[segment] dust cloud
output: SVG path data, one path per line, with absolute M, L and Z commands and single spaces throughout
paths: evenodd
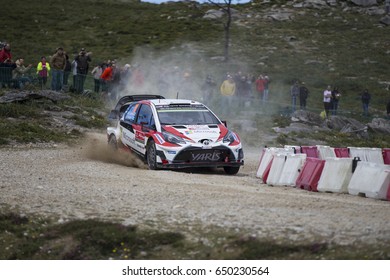
M 110 148 L 107 142 L 106 135 L 104 134 L 93 134 L 91 133 L 87 135 L 85 142 L 82 144 L 83 156 L 86 158 L 92 160 L 121 165 L 129 167 L 134 167 L 143 169 L 147 169 L 146 164 L 139 158 L 134 154 L 129 153 L 122 151 L 115 151 Z

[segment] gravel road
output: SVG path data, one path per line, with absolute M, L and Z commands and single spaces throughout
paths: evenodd
M 323 240 L 339 244 L 390 242 L 390 202 L 344 194 L 322 193 L 315 193 L 288 187 L 272 187 L 262 184 L 255 176 L 261 149 L 246 148 L 246 160 L 245 165 L 236 176 L 228 176 L 218 171 L 202 173 L 198 172 L 154 171 L 147 170 L 142 163 L 131 157 L 111 158 L 106 148 L 105 135 L 92 134 L 88 142 L 80 146 L 18 147 L 0 149 L 0 205 L 15 207 L 24 212 L 56 217 L 61 221 L 76 219 L 99 218 L 158 229 L 181 230 L 189 232 L 195 228 L 221 227 L 251 234 L 255 236 L 275 239 L 304 240 L 310 241 Z

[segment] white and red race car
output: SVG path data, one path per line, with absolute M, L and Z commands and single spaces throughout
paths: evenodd
M 122 97 L 118 102 L 115 109 L 111 111 L 109 119 L 116 121 L 116 126 L 107 128 L 108 143 L 112 148 L 136 153 L 146 162 L 150 170 L 163 169 L 170 169 L 196 167 L 212 167 L 223 168 L 226 173 L 230 175 L 236 174 L 244 163 L 242 146 L 239 136 L 232 131 L 228 130 L 225 124 L 209 109 L 201 103 L 195 101 L 180 99 L 165 99 L 161 96 L 147 95 L 132 95 Z

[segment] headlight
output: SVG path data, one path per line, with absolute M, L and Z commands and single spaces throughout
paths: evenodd
M 225 143 L 229 143 L 230 144 L 234 142 L 234 141 L 238 141 L 238 139 L 236 135 L 232 131 L 228 131 L 228 132 L 223 139 L 224 144 Z
M 186 142 L 180 137 L 174 135 L 168 132 L 164 131 L 162 133 L 163 136 L 165 141 L 176 144 L 186 144 Z

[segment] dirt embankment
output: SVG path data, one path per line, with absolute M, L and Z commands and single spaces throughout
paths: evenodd
M 245 165 L 236 176 L 228 176 L 217 170 L 205 170 L 201 172 L 165 171 L 148 171 L 144 164 L 131 156 L 112 157 L 105 142 L 105 135 L 93 134 L 85 145 L 71 147 L 63 146 L 40 148 L 0 148 L 0 204 L 16 207 L 27 213 L 35 213 L 58 217 L 59 220 L 97 218 L 116 221 L 159 229 L 180 230 L 184 232 L 215 226 L 230 229 L 276 240 L 287 239 L 294 241 L 308 241 L 325 240 L 339 244 L 388 242 L 390 238 L 390 203 L 346 194 L 319 193 L 309 192 L 289 187 L 272 187 L 262 184 L 255 176 L 261 149 L 247 148 Z

